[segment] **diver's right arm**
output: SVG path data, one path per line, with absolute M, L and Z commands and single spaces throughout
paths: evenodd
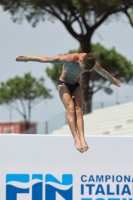
M 73 61 L 72 54 L 71 56 L 69 55 L 62 55 L 50 57 L 42 56 L 35 56 L 21 55 L 23 56 L 18 56 L 16 59 L 16 61 L 23 62 L 33 61 L 45 63 L 58 63 L 56 64 L 60 63 L 71 62 Z

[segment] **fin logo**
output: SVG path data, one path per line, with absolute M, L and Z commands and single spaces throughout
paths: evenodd
M 54 177 L 53 175 L 49 174 L 48 173 L 45 177 L 45 192 L 46 190 L 45 198 L 46 196 L 45 200 L 58 200 L 59 198 L 63 200 L 72 200 L 72 190 L 73 176 L 70 174 L 63 174 L 62 177 L 62 182 L 61 182 Z M 57 197 L 58 195 L 58 199 Z
M 50 174 L 46 174 L 44 177 L 43 174 L 31 174 L 33 175 L 25 174 L 7 174 L 6 177 L 6 200 L 19 200 L 20 198 L 19 199 L 20 195 L 22 200 L 23 196 L 25 200 L 25 198 L 24 193 L 26 196 L 26 200 L 72 200 L 73 192 L 72 193 L 73 188 L 72 183 L 73 185 L 73 176 L 70 174 L 63 174 L 62 177 L 62 182 L 61 182 L 54 177 L 54 176 Z M 45 197 L 43 197 L 43 191 L 45 188 Z M 45 186 L 44 184 L 45 181 Z
M 18 200 L 18 195 L 28 194 L 27 195 L 29 200 L 42 200 L 42 190 L 43 184 L 42 180 L 43 178 L 42 174 L 33 174 L 30 182 L 30 175 L 28 174 L 7 174 L 6 177 L 6 200 Z M 29 192 L 32 191 L 31 193 Z M 32 195 L 32 199 L 31 197 Z

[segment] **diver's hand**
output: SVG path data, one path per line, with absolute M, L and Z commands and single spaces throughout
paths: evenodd
M 19 56 L 14 60 L 21 62 L 25 62 L 29 61 L 29 56 L 25 55 L 21 55 L 23 56 Z
M 110 81 L 109 86 L 112 84 L 116 85 L 117 87 L 121 87 L 121 84 L 116 78 L 112 77 L 112 79 Z

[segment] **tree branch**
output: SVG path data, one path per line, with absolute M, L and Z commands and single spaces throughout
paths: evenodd
M 82 18 L 82 20 L 87 32 L 88 32 L 90 27 L 89 26 L 86 22 L 85 17 L 86 16 L 81 16 Z
M 29 101 L 28 104 L 28 121 L 30 125 L 31 115 L 31 101 Z
M 74 30 L 71 26 L 71 24 L 67 21 L 63 21 L 64 26 L 65 26 L 68 31 L 74 38 L 78 39 L 79 36 Z
M 82 16 L 78 15 L 78 17 L 75 12 L 75 10 L 72 10 L 74 9 L 70 7 L 71 17 L 70 15 L 70 20 L 71 24 L 77 20 L 77 21 L 79 24 L 81 31 L 82 36 L 84 33 L 83 27 L 82 26 L 82 22 L 80 21 L 80 17 Z M 72 15 L 74 18 L 71 22 Z M 79 14 L 79 13 L 78 12 L 78 14 Z
M 62 22 L 63 22 L 63 21 L 59 15 L 57 14 L 53 8 L 50 8 L 53 10 L 47 9 L 45 6 L 43 9 L 48 12 L 48 13 L 52 15 L 58 19 Z
M 18 106 L 15 106 L 10 103 L 10 106 L 16 110 L 17 110 L 19 114 L 25 118 L 25 115 L 19 110 Z
M 36 100 L 34 103 L 32 103 L 31 109 L 32 108 L 37 104 L 43 100 L 45 99 L 43 98 L 41 100 L 40 98 L 37 102 Z
M 75 18 L 69 22 L 72 24 L 76 21 L 78 21 L 81 31 L 82 36 L 84 33 L 83 26 L 82 28 L 82 23 L 79 18 L 75 16 Z
M 91 27 L 93 30 L 94 30 L 104 22 L 108 17 L 109 15 L 110 17 L 110 13 L 106 13 L 98 22 Z
M 82 36 L 84 33 L 83 26 L 82 28 L 82 23 L 81 23 L 79 18 L 76 17 L 77 20 L 79 24 L 81 31 Z
M 102 89 L 106 81 L 102 82 L 104 83 L 101 83 L 99 87 L 94 91 L 92 92 L 95 93 L 99 90 Z
M 48 10 L 45 6 L 45 8 L 42 8 L 50 14 L 59 19 L 64 25 L 68 31 L 73 37 L 78 38 L 78 34 L 73 30 L 75 29 L 72 29 L 71 24 L 67 21 L 63 20 L 52 7 L 49 9 Z
M 24 112 L 25 117 L 26 115 L 26 109 L 23 101 L 20 97 L 20 101 Z
M 108 11 L 98 22 L 91 27 L 93 30 L 94 30 L 104 22 L 108 17 L 109 16 L 112 14 L 115 14 L 119 12 L 124 12 L 127 16 L 129 18 L 129 22 L 131 19 L 129 13 L 126 13 L 128 8 L 129 8 L 129 5 L 127 8 L 127 4 L 124 8 L 123 6 L 123 10 L 122 8 L 119 8 L 111 12 Z M 133 24 L 132 20 L 130 23 L 132 23 L 131 26 Z
M 133 20 L 132 20 L 130 15 L 126 9 L 125 11 L 122 12 L 127 16 L 127 17 L 129 20 L 131 26 L 133 27 Z

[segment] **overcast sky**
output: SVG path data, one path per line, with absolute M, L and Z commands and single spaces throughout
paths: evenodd
M 53 92 L 54 98 L 51 100 L 47 100 L 41 103 L 34 108 L 32 112 L 32 121 L 45 121 L 50 119 L 58 114 L 65 111 L 54 85 L 45 73 L 46 66 L 51 66 L 48 64 L 44 64 L 35 62 L 23 63 L 19 63 L 14 60 L 19 55 L 27 54 L 32 55 L 43 55 L 50 56 L 57 55 L 61 53 L 67 53 L 71 49 L 75 49 L 79 47 L 79 43 L 68 33 L 63 25 L 59 21 L 55 21 L 54 24 L 48 21 L 39 23 L 35 29 L 28 22 L 24 20 L 22 24 L 13 23 L 10 15 L 8 12 L 4 12 L 0 6 L 0 81 L 5 81 L 9 78 L 13 77 L 17 75 L 21 76 L 27 72 L 31 72 L 32 75 L 39 78 L 39 77 L 44 76 L 46 80 L 45 83 L 46 87 L 51 88 Z M 99 42 L 107 48 L 115 47 L 118 52 L 122 54 L 128 59 L 133 62 L 133 30 L 130 26 L 127 20 L 123 15 L 117 21 L 114 17 L 109 23 L 105 22 L 94 34 L 92 40 L 93 43 Z M 114 102 L 118 101 L 120 102 L 124 102 L 128 100 L 133 100 L 133 90 L 132 86 L 122 85 L 122 87 L 118 88 L 114 86 L 110 86 L 114 89 L 114 93 L 112 95 L 108 95 L 101 91 L 98 92 L 94 95 L 93 100 L 95 102 Z M 0 120 L 9 120 L 9 109 L 5 106 L 0 106 Z M 22 119 L 16 111 L 12 111 L 12 119 Z

